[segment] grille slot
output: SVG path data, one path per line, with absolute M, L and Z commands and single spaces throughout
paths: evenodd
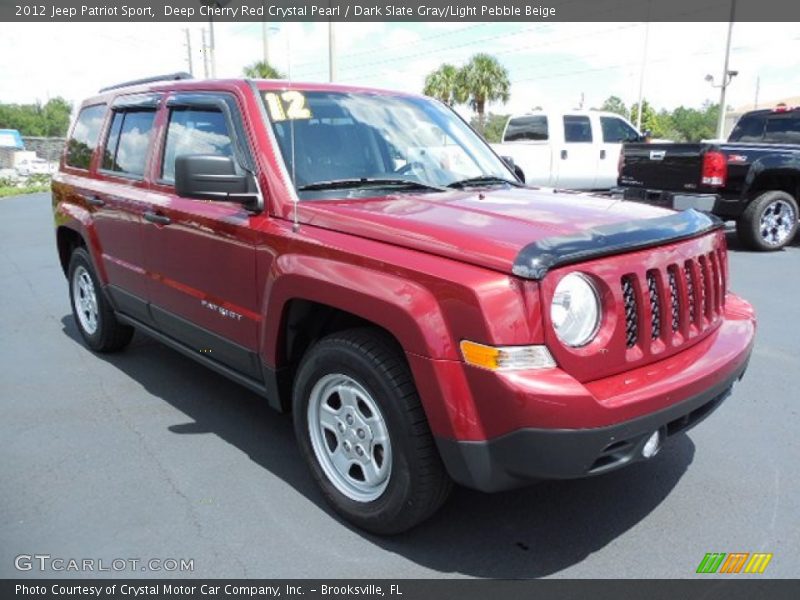
M 660 310 L 661 302 L 659 294 L 658 284 L 656 275 L 654 271 L 649 271 L 646 276 L 648 287 L 648 291 L 651 314 L 651 338 L 655 340 L 661 336 L 661 323 Z
M 697 298 L 695 292 L 695 283 L 693 270 L 691 261 L 687 261 L 684 266 L 684 272 L 686 281 L 687 289 L 689 321 L 692 323 L 696 323 L 696 310 Z
M 707 318 L 710 313 L 709 292 L 708 288 L 709 280 L 707 273 L 705 258 L 701 256 L 697 259 L 698 265 L 699 280 L 697 287 L 700 298 L 701 314 Z
M 625 315 L 626 335 L 626 344 L 628 348 L 632 348 L 638 340 L 638 314 L 634 280 L 633 276 L 627 275 L 622 278 L 621 284 L 623 297 Z
M 679 330 L 681 319 L 681 306 L 677 281 L 677 268 L 675 265 L 671 265 L 668 269 L 668 280 L 670 296 L 671 323 L 672 331 L 675 332 Z

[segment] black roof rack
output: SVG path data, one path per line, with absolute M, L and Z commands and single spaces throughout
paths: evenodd
M 129 81 L 102 88 L 99 91 L 100 93 L 115 89 L 137 85 L 162 81 L 177 80 L 194 79 L 191 74 L 184 72 L 177 72 L 174 73 L 151 77 Z

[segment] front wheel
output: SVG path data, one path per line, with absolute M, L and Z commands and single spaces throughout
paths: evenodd
M 301 451 L 327 500 L 337 512 L 350 522 L 373 533 L 390 534 L 405 531 L 432 515 L 447 498 L 451 484 L 437 451 L 410 372 L 401 352 L 389 337 L 373 329 L 357 329 L 331 335 L 318 342 L 304 357 L 295 381 L 293 399 L 294 425 Z
M 133 328 L 118 321 L 112 308 L 103 293 L 96 275 L 88 252 L 83 248 L 77 248 L 71 255 L 68 272 L 70 300 L 77 327 L 87 345 L 93 350 L 99 352 L 114 352 L 122 349 L 130 342 L 134 332 Z
M 797 201 L 788 193 L 781 191 L 768 191 L 755 198 L 747 207 L 737 223 L 737 233 L 742 242 L 750 248 L 763 251 L 777 250 L 782 248 L 793 240 L 797 232 L 798 226 L 798 208 Z

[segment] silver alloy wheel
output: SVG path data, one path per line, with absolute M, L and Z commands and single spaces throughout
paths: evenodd
M 797 216 L 791 204 L 782 199 L 777 199 L 767 205 L 761 214 L 759 231 L 763 241 L 770 246 L 779 246 L 785 243 L 793 229 L 794 225 L 797 220 Z
M 74 271 L 72 283 L 73 299 L 75 305 L 75 309 L 80 325 L 87 334 L 92 335 L 97 331 L 98 325 L 98 304 L 94 285 L 91 277 L 88 271 L 82 266 L 78 266 Z
M 391 445 L 387 425 L 377 404 L 368 392 L 351 377 L 341 374 L 330 374 L 323 377 L 316 383 L 311 391 L 308 405 L 307 418 L 310 441 L 318 462 L 329 480 L 340 492 L 353 501 L 366 503 L 376 500 L 385 490 L 390 480 L 392 460 Z

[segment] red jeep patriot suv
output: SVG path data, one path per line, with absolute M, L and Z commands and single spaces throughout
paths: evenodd
M 576 478 L 604 473 L 655 455 L 664 441 L 696 424 L 721 404 L 746 369 L 756 324 L 751 306 L 730 292 L 725 238 L 719 220 L 695 211 L 678 212 L 614 199 L 523 186 L 513 171 L 455 112 L 435 100 L 411 94 L 333 85 L 247 80 L 196 81 L 179 74 L 107 88 L 82 104 L 52 187 L 57 245 L 77 325 L 88 347 L 99 352 L 119 351 L 130 341 L 134 327 L 265 397 L 276 410 L 292 412 L 300 449 L 325 497 L 342 516 L 370 532 L 401 532 L 428 517 L 445 501 L 452 482 L 486 491 L 503 490 L 544 478 Z

